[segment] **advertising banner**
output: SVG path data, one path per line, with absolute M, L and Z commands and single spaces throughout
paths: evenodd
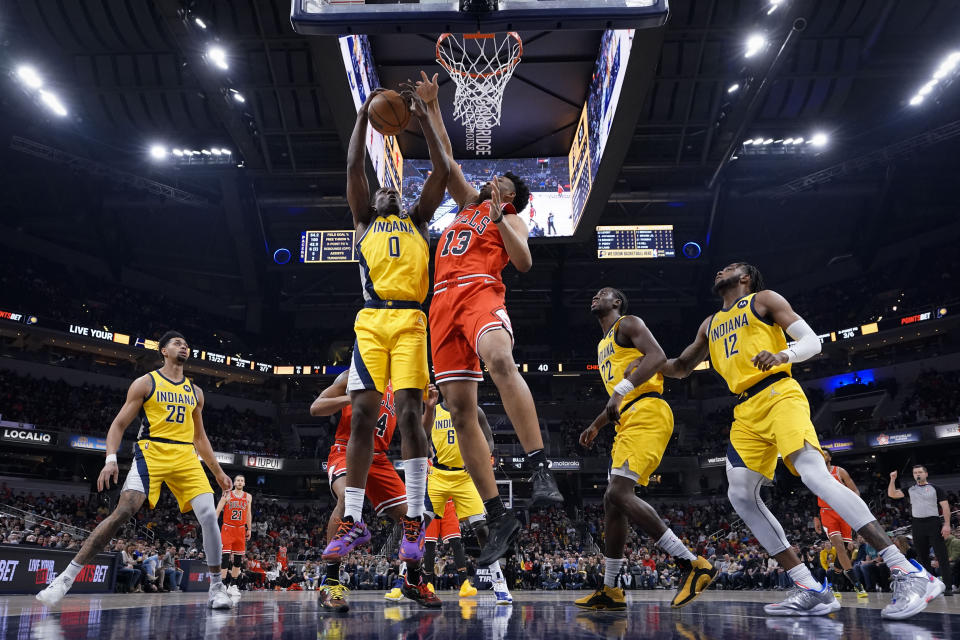
M 0 594 L 35 594 L 44 588 L 67 567 L 74 556 L 76 551 L 54 550 L 25 545 L 0 545 Z M 80 571 L 71 588 L 71 593 L 110 593 L 114 591 L 119 554 L 104 553 L 98 555 Z

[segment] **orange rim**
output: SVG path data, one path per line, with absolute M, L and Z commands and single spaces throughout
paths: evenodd
M 441 47 L 444 41 L 454 35 L 451 33 L 442 33 L 438 39 L 436 49 L 436 57 L 438 62 L 452 75 L 457 75 L 463 77 L 470 77 L 474 79 L 481 78 L 487 78 L 502 75 L 506 70 L 511 69 L 519 63 L 523 53 L 522 40 L 517 32 L 511 31 L 506 34 L 515 39 L 519 50 L 509 63 L 494 72 L 484 73 L 469 73 L 451 67 L 446 61 L 441 54 Z M 493 33 L 478 33 L 476 34 L 462 34 L 463 40 L 493 39 L 497 35 Z

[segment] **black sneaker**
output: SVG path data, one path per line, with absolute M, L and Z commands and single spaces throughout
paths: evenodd
M 323 584 L 320 586 L 318 599 L 321 609 L 327 611 L 335 613 L 345 613 L 349 611 L 349 606 L 347 600 L 347 596 L 349 589 L 341 584 L 338 580 L 328 579 L 324 579 Z
M 519 534 L 521 527 L 520 522 L 510 514 L 505 512 L 501 515 L 488 521 L 488 539 L 477 560 L 477 566 L 485 567 L 500 559 L 507 554 Z
M 530 480 L 533 485 L 531 507 L 547 507 L 563 503 L 564 499 L 559 490 L 556 482 L 549 470 L 546 467 L 542 466 L 535 471 Z

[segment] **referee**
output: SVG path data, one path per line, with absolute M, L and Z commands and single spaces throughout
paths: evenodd
M 928 472 L 924 465 L 915 465 L 912 470 L 916 484 L 908 489 L 912 515 L 912 533 L 914 547 L 918 555 L 918 559 L 928 572 L 933 573 L 930 565 L 929 552 L 932 545 L 939 564 L 941 578 L 945 585 L 952 585 L 951 568 L 944 539 L 951 533 L 950 522 L 950 508 L 944 492 L 938 487 L 927 482 Z M 896 488 L 897 470 L 890 473 L 890 480 L 887 493 L 890 498 L 901 499 L 905 497 L 904 492 Z M 952 589 L 948 587 L 943 595 L 952 595 Z

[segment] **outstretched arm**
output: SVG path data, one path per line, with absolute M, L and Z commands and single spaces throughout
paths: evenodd
M 430 116 L 423 101 L 417 93 L 412 91 L 404 91 L 404 97 L 408 99 L 412 106 L 411 112 L 419 121 L 427 143 L 432 166 L 432 170 L 424 183 L 419 199 L 410 211 L 411 220 L 419 227 L 424 235 L 428 235 L 427 229 L 435 211 L 443 201 L 450 172 L 450 165 L 451 161 L 443 150 L 434 121 Z
M 334 383 L 329 386 L 321 392 L 319 396 L 313 401 L 310 407 L 310 415 L 316 417 L 325 416 L 329 416 L 334 414 L 350 404 L 350 397 L 347 391 L 347 387 L 348 371 L 344 371 L 335 379 Z
M 702 362 L 709 356 L 709 345 L 707 337 L 711 316 L 705 319 L 699 327 L 695 340 L 678 357 L 665 361 L 660 370 L 664 376 L 674 378 L 685 378 Z
M 532 258 L 527 242 L 529 231 L 526 224 L 518 215 L 503 215 L 500 197 L 499 183 L 496 177 L 491 181 L 491 196 L 490 213 L 491 219 L 496 225 L 504 242 L 504 246 L 511 262 L 518 271 L 525 272 L 529 271 L 532 266 Z
M 421 71 L 421 79 L 416 82 L 415 89 L 426 105 L 430 119 L 439 141 L 449 163 L 449 176 L 445 187 L 461 209 L 467 204 L 478 201 L 479 193 L 465 178 L 453 155 L 452 146 L 444 125 L 437 97 L 439 88 L 437 80 L 438 73 L 430 79 L 425 72 Z
M 347 164 L 347 199 L 352 214 L 355 229 L 361 225 L 367 225 L 372 217 L 373 213 L 370 201 L 370 190 L 365 171 L 366 150 L 365 146 L 368 123 L 368 108 L 371 100 L 384 90 L 379 88 L 371 92 L 359 110 L 357 116 L 348 147 Z

